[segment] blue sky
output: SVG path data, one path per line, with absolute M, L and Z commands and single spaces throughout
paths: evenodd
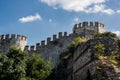
M 0 0 L 0 34 L 12 34 L 12 33 L 16 34 L 20 34 L 25 35 L 28 39 L 28 44 L 33 45 L 31 44 L 35 44 L 47 38 L 48 37 L 52 37 L 53 34 L 58 34 L 58 32 L 65 32 L 71 33 L 72 31 L 72 29 L 75 23 L 77 23 L 85 21 L 98 21 L 105 24 L 106 28 L 106 31 L 111 31 L 117 33 L 119 36 L 120 34 L 120 0 Z

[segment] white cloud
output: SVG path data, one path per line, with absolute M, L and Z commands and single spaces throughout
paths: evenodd
M 120 37 L 120 31 L 111 31 L 114 33 L 118 36 Z
M 116 12 L 113 10 L 108 8 L 108 10 L 105 5 L 101 4 L 96 4 L 98 5 L 94 5 L 94 7 L 90 8 L 89 7 L 87 11 L 86 9 L 86 13 L 104 13 L 110 15 L 114 14 Z
M 52 19 L 49 19 L 49 22 L 52 22 Z
M 120 10 L 117 10 L 117 13 L 120 13 Z
M 77 17 L 76 16 L 73 20 L 76 22 L 80 21 L 81 20 Z
M 39 0 L 42 2 L 48 4 L 48 5 L 53 7 L 54 9 L 54 7 L 59 8 L 61 8 L 68 11 L 82 12 L 89 13 L 104 13 L 110 15 L 116 13 L 116 11 L 112 9 L 107 7 L 105 4 L 106 1 L 109 1 L 107 0 Z
M 20 18 L 19 21 L 23 23 L 30 22 L 38 20 L 42 20 L 42 17 L 37 13 L 34 15 L 32 15 Z

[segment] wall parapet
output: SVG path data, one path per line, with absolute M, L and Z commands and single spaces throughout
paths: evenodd
M 5 40 L 12 39 L 10 40 L 17 39 L 18 39 L 26 41 L 28 39 L 26 37 L 22 35 L 10 34 L 5 34 L 7 35 L 2 34 L 0 40 Z
M 93 27 L 91 26 L 96 27 L 104 27 L 104 24 L 101 23 L 96 21 L 97 22 L 88 22 L 84 21 L 86 22 L 82 22 L 78 24 L 75 24 L 73 29 L 77 29 L 77 28 L 90 26 Z
M 77 36 L 77 34 L 71 34 L 67 35 L 67 32 L 59 32 L 58 35 L 54 34 L 52 38 L 50 37 L 49 36 L 46 40 L 42 40 L 40 43 L 36 43 L 36 45 L 34 45 L 30 46 L 26 45 L 24 50 L 31 51 L 39 51 L 40 49 L 49 47 L 54 44 L 54 41 L 58 41 L 59 43 L 59 40 L 68 38 L 69 37 Z M 34 46 L 34 47 L 33 48 L 33 46 Z

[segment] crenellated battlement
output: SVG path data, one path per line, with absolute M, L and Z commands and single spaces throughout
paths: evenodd
M 53 42 L 56 41 L 58 42 L 62 40 L 63 39 L 68 38 L 66 37 L 71 37 L 78 36 L 78 35 L 82 37 L 84 37 L 88 39 L 92 38 L 93 37 L 95 33 L 93 32 L 104 32 L 104 24 L 103 24 L 99 22 L 82 22 L 78 24 L 75 24 L 73 28 L 73 33 L 72 33 L 68 35 L 67 36 L 67 32 L 60 32 L 57 34 L 53 34 L 53 36 L 51 37 L 49 37 L 45 40 L 43 40 L 39 43 L 38 43 L 35 45 L 30 46 L 26 45 L 24 49 L 28 51 L 38 51 L 39 49 L 43 49 L 47 47 L 49 48 L 49 46 L 50 48 L 52 44 L 53 46 Z M 103 27 L 103 31 L 102 29 Z
M 105 29 L 104 24 L 103 24 L 99 22 L 82 22 L 78 24 L 76 24 L 74 25 L 73 30 L 73 34 L 75 34 L 75 33 L 84 37 L 88 39 L 93 37 L 96 33 L 101 33 L 105 32 Z
M 78 24 L 75 24 L 73 28 L 73 33 L 72 33 L 68 35 L 67 36 L 67 32 L 60 32 L 57 34 L 55 34 L 51 37 L 49 37 L 45 40 L 43 40 L 39 43 L 38 43 L 35 45 L 30 46 L 26 45 L 27 41 L 27 38 L 25 36 L 21 35 L 17 34 L 19 35 L 13 34 L 8 34 L 4 35 L 4 34 L 0 36 L 0 39 L 1 51 L 3 46 L 4 49 L 4 46 L 7 50 L 8 46 L 15 45 L 16 45 L 21 48 L 23 49 L 21 50 L 34 51 L 39 51 L 40 49 L 51 48 L 53 45 L 53 43 L 55 47 L 56 45 L 54 44 L 59 44 L 61 47 L 64 40 L 65 41 L 67 42 L 65 43 L 69 42 L 65 39 L 73 37 L 80 35 L 78 36 L 84 37 L 88 39 L 93 37 L 95 33 L 96 32 L 100 33 L 104 32 L 104 24 L 103 24 L 99 22 L 90 22 L 84 21 L 86 22 L 82 22 Z
M 26 41 L 28 39 L 24 36 L 22 35 L 10 34 L 3 35 L 5 34 L 1 35 L 0 41 L 1 40 L 5 40 L 12 39 L 10 40 L 17 39 Z
M 74 29 L 80 28 L 83 27 L 104 27 L 104 24 L 103 24 L 99 22 L 81 22 L 83 23 L 76 24 L 74 25 Z
M 62 39 L 69 37 L 69 36 L 72 37 L 72 34 L 68 35 L 67 36 L 67 32 L 59 32 L 57 36 L 55 33 L 52 37 L 53 38 L 49 37 L 45 40 L 43 40 L 39 43 L 36 43 L 36 45 L 31 45 L 33 46 L 26 45 L 24 49 L 25 50 L 30 51 L 34 51 L 40 49 L 38 48 L 43 48 L 53 44 L 53 42 L 57 40 L 58 42 L 61 38 Z
M 0 52 L 4 52 L 3 53 L 8 51 L 10 47 L 14 45 L 22 50 L 24 50 L 24 48 L 27 42 L 27 38 L 25 36 L 21 35 L 12 34 L 8 34 L 4 35 L 4 34 L 0 36 Z
M 9 34 L 4 35 L 4 34 L 0 36 L 0 51 L 1 53 L 5 53 L 9 51 L 10 47 L 14 45 L 22 50 L 23 50 L 27 51 L 30 55 L 34 53 L 36 53 L 40 54 L 43 58 L 47 60 L 48 59 L 52 59 L 54 63 L 54 67 L 55 66 L 59 63 L 59 55 L 64 52 L 68 50 L 68 47 L 73 40 L 77 37 L 79 37 L 77 36 L 83 37 L 87 39 L 89 39 L 93 38 L 93 36 L 97 33 L 95 32 L 100 33 L 101 33 L 105 31 L 104 26 L 105 25 L 99 22 L 88 22 L 84 21 L 86 22 L 82 22 L 78 24 L 75 24 L 73 28 L 73 33 L 70 33 L 68 36 L 67 32 L 60 32 L 57 34 L 53 34 L 53 36 L 51 37 L 49 37 L 45 40 L 43 40 L 39 42 L 34 45 L 26 45 L 27 43 L 27 38 L 24 36 L 23 35 Z

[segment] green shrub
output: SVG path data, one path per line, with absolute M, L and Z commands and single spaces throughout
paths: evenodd
M 111 32 L 106 32 L 104 33 L 99 33 L 94 36 L 95 38 L 100 37 L 105 37 L 106 36 L 107 37 L 118 38 L 116 34 Z
M 76 37 L 70 44 L 68 48 L 70 53 L 73 53 L 75 49 L 75 48 L 79 43 L 84 42 L 87 40 L 85 38 L 77 37 Z

